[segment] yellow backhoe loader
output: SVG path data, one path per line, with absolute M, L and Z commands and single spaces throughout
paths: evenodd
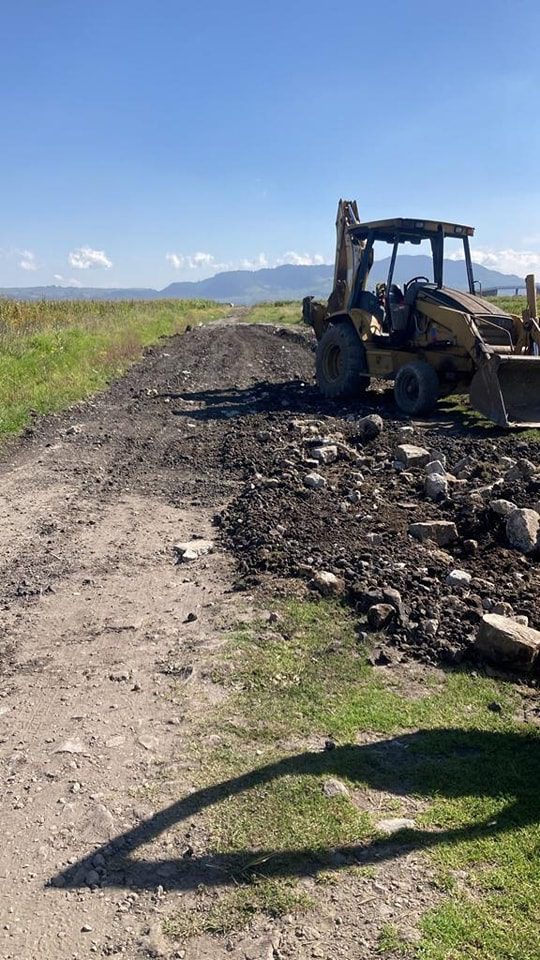
M 356 202 L 340 200 L 336 224 L 337 234 L 334 286 L 326 305 L 306 296 L 303 302 L 303 319 L 313 327 L 318 341 L 316 366 L 318 386 L 325 397 L 339 399 L 357 395 L 368 386 L 371 378 L 393 380 L 396 405 L 409 416 L 423 416 L 433 411 L 440 396 L 468 391 L 472 407 L 502 427 L 519 426 L 540 426 L 540 327 L 537 317 L 535 280 L 533 276 L 526 277 L 527 307 L 521 316 L 506 313 L 496 305 L 480 297 L 474 278 L 469 239 L 474 233 L 473 227 L 431 220 L 391 219 L 361 223 Z M 402 244 L 418 244 L 428 240 L 431 249 L 432 277 L 418 276 L 410 278 L 402 288 L 393 281 L 398 253 Z M 468 292 L 443 286 L 445 240 L 451 238 L 461 242 L 468 287 Z M 392 246 L 387 282 L 378 284 L 375 291 L 368 290 L 369 275 L 374 261 L 374 245 L 381 242 Z

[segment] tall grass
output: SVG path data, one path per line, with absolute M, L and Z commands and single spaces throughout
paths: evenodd
M 183 332 L 188 324 L 215 319 L 227 313 L 227 308 L 209 301 L 99 301 L 23 302 L 0 300 L 0 437 L 21 430 L 29 421 L 31 412 L 46 413 L 60 409 L 105 387 L 110 380 L 124 372 L 130 364 L 139 359 L 145 347 L 155 342 L 161 337 Z

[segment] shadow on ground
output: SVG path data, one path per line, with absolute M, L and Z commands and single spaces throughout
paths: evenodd
M 190 794 L 100 848 L 94 849 L 73 866 L 50 879 L 51 885 L 72 888 L 84 886 L 88 872 L 94 869 L 94 857 L 99 853 L 107 860 L 107 885 L 153 890 L 159 882 L 170 889 L 191 890 L 199 885 L 218 886 L 256 872 L 258 876 L 289 877 L 307 876 L 356 863 L 364 865 L 391 859 L 404 853 L 450 843 L 500 835 L 538 821 L 540 810 L 540 739 L 533 733 L 486 732 L 475 730 L 438 729 L 413 733 L 366 745 L 347 745 L 330 750 L 297 754 Z M 228 854 L 188 855 L 167 861 L 139 859 L 138 849 L 183 821 L 190 820 L 216 803 L 290 775 L 320 775 L 346 778 L 354 786 L 365 786 L 403 796 L 458 798 L 477 797 L 506 802 L 498 816 L 452 829 L 412 829 L 401 831 L 389 840 L 372 839 L 340 847 L 279 850 L 243 850 Z
M 409 422 L 409 418 L 404 415 L 396 408 L 391 385 L 380 384 L 359 397 L 345 402 L 326 400 L 321 396 L 316 385 L 297 379 L 279 383 L 259 381 L 245 387 L 161 393 L 156 398 L 188 403 L 186 407 L 171 408 L 173 415 L 195 421 L 224 420 L 261 413 L 301 413 L 315 416 L 320 415 L 343 417 L 350 415 L 361 416 L 376 412 L 387 418 L 397 421 Z M 458 403 L 456 397 L 449 400 L 441 400 L 437 408 L 429 418 L 422 422 L 425 426 L 442 430 L 445 434 L 493 439 L 507 435 L 507 431 L 484 419 L 465 404 Z M 202 404 L 202 407 L 193 409 L 192 404 Z

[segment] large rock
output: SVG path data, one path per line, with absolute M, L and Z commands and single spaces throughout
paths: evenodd
M 378 603 L 373 605 L 368 609 L 367 618 L 369 625 L 372 630 L 378 630 L 382 629 L 390 623 L 396 618 L 396 610 L 393 604 L 387 603 Z
M 436 520 L 412 523 L 409 527 L 409 533 L 414 537 L 422 541 L 431 540 L 440 546 L 445 546 L 455 541 L 458 536 L 456 525 L 452 521 Z
M 323 793 L 329 798 L 334 798 L 338 796 L 349 796 L 349 790 L 343 782 L 335 778 L 330 778 L 323 783 Z
M 304 485 L 312 489 L 319 489 L 325 487 L 327 482 L 325 478 L 321 475 L 314 471 L 307 474 L 304 478 Z
M 445 499 L 448 497 L 449 489 L 449 481 L 445 476 L 438 472 L 434 472 L 427 475 L 425 481 L 425 492 L 427 497 L 434 501 Z
M 506 617 L 495 614 L 485 614 L 480 624 L 475 643 L 477 649 L 483 656 L 496 663 L 500 662 L 519 669 L 532 669 L 540 651 L 540 632 Z
M 338 449 L 336 445 L 327 445 L 315 447 L 310 450 L 310 455 L 319 462 L 326 464 L 336 461 L 338 456 Z
M 510 545 L 520 551 L 526 554 L 535 550 L 538 545 L 540 528 L 540 516 L 536 511 L 524 508 L 522 509 L 518 508 L 509 514 L 506 523 L 506 532 Z
M 426 465 L 425 469 L 426 475 L 435 474 L 446 475 L 446 470 L 444 465 L 440 460 L 436 460 L 432 460 Z
M 511 501 L 503 499 L 490 500 L 489 506 L 492 511 L 499 516 L 503 517 L 507 517 L 517 509 L 517 505 Z
M 332 573 L 327 571 L 319 571 L 314 574 L 309 586 L 311 586 L 325 596 L 336 595 L 343 593 L 345 586 L 344 580 L 338 577 Z
M 384 424 L 382 417 L 377 414 L 371 414 L 358 420 L 356 425 L 358 436 L 361 440 L 368 440 L 373 439 L 379 435 L 383 430 Z
M 214 542 L 201 538 L 186 542 L 176 543 L 174 549 L 182 562 L 186 562 L 195 560 L 214 551 Z
M 472 575 L 466 571 L 458 569 L 454 569 L 446 576 L 446 584 L 455 587 L 462 587 L 467 586 L 471 583 Z
M 525 458 L 521 458 L 509 469 L 505 475 L 505 480 L 509 482 L 522 479 L 529 479 L 535 475 L 538 471 L 537 466 L 531 461 Z
M 403 464 L 408 468 L 425 466 L 434 459 L 429 451 L 424 448 L 411 444 L 402 444 L 397 447 L 395 454 L 395 459 Z

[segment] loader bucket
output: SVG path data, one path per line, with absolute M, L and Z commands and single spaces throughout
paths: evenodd
M 540 427 L 540 356 L 492 354 L 481 366 L 473 378 L 470 388 L 470 402 L 475 409 L 486 417 L 502 427 Z

